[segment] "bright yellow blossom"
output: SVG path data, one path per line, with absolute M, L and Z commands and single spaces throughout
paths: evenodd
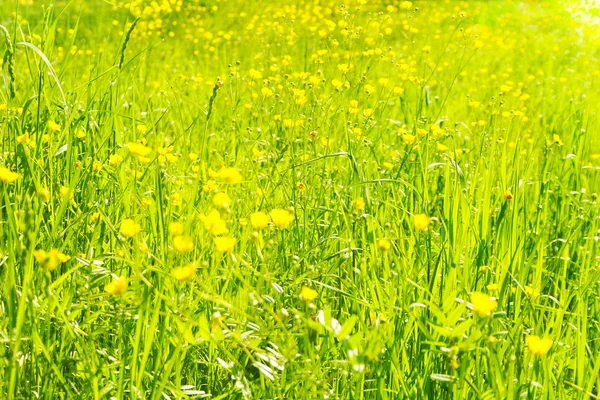
M 273 222 L 278 228 L 283 229 L 288 227 L 294 220 L 294 215 L 290 212 L 286 210 L 282 209 L 273 209 L 270 213 L 271 218 Z
M 426 231 L 430 223 L 430 218 L 425 214 L 415 214 L 413 218 L 414 225 L 416 230 L 419 231 Z
M 207 215 L 202 214 L 198 217 L 204 224 L 205 229 L 212 235 L 220 235 L 227 234 L 229 231 L 226 225 L 226 220 L 221 219 L 219 211 L 215 210 L 211 210 Z
M 8 184 L 15 182 L 20 176 L 18 173 L 11 171 L 7 168 L 3 167 L 0 167 L 0 182 L 2 182 Z
M 130 238 L 134 236 L 141 230 L 141 226 L 132 219 L 123 219 L 125 220 L 121 221 L 120 230 L 121 235 L 126 238 Z
M 541 357 L 547 354 L 551 348 L 553 344 L 552 339 L 545 337 L 541 337 L 534 335 L 527 335 L 525 339 L 528 350 L 535 356 Z
M 194 242 L 192 237 L 185 235 L 181 235 L 179 236 L 175 236 L 173 239 L 173 244 L 176 250 L 181 253 L 188 253 L 193 251 L 194 249 Z
M 235 168 L 230 168 L 222 167 L 218 172 L 218 178 L 223 182 L 227 184 L 236 184 L 242 182 L 243 178 L 240 172 Z
M 176 221 L 169 223 L 168 229 L 169 233 L 173 236 L 178 236 L 183 234 L 184 232 L 184 225 L 180 222 Z
M 122 276 L 114 278 L 113 279 L 113 280 L 105 286 L 104 290 L 108 293 L 112 295 L 119 295 L 123 293 L 127 290 L 128 285 L 128 281 L 126 277 Z
M 482 316 L 489 316 L 492 312 L 496 310 L 497 306 L 497 301 L 486 294 L 478 292 L 472 292 L 470 296 L 470 300 L 474 312 Z
M 215 237 L 214 239 L 215 247 L 218 252 L 225 253 L 232 253 L 234 250 L 235 244 L 237 243 L 237 239 L 232 237 L 224 236 L 220 236 L 222 237 Z
M 252 225 L 255 229 L 263 229 L 268 226 L 269 222 L 271 221 L 271 217 L 267 214 L 263 212 L 259 211 L 259 212 L 252 213 L 250 216 L 250 221 Z
M 301 299 L 306 302 L 310 302 L 314 300 L 318 297 L 318 292 L 315 290 L 306 286 L 303 286 L 301 290 Z
M 185 266 L 179 267 L 174 268 L 172 272 L 173 276 L 179 281 L 189 281 L 193 279 L 195 277 L 196 273 L 196 268 L 195 266 L 190 264 Z

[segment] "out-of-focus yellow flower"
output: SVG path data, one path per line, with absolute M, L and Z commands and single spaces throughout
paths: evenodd
M 496 283 L 491 283 L 486 286 L 486 287 L 489 291 L 494 292 L 498 290 L 499 289 L 499 285 Z
M 11 171 L 7 168 L 3 167 L 0 167 L 0 181 L 4 183 L 9 184 L 15 182 L 20 176 L 18 173 Z
M 169 233 L 173 236 L 178 236 L 183 234 L 184 232 L 184 225 L 180 222 L 176 221 L 169 223 L 168 229 Z
M 27 132 L 22 135 L 20 135 L 16 137 L 17 143 L 22 144 L 26 144 L 29 142 L 30 136 Z
M 270 88 L 264 87 L 261 90 L 262 95 L 266 98 L 270 98 L 275 93 Z
M 426 231 L 430 223 L 430 218 L 425 214 L 415 214 L 413 218 L 414 225 L 416 230 L 419 231 Z
M 112 295 L 119 295 L 123 293 L 127 290 L 128 285 L 128 281 L 126 277 L 122 276 L 114 278 L 113 279 L 113 280 L 105 286 L 104 290 L 108 293 Z
M 545 337 L 541 337 L 534 335 L 527 335 L 525 339 L 528 350 L 535 356 L 541 357 L 547 354 L 551 348 L 553 344 L 552 339 Z
M 221 219 L 219 211 L 213 210 L 207 215 L 201 214 L 199 218 L 204 224 L 205 229 L 212 235 L 220 235 L 227 234 L 229 231 L 226 225 L 226 220 Z
M 146 125 L 142 124 L 138 124 L 136 127 L 136 131 L 140 134 L 142 134 L 146 133 L 148 129 Z
M 294 219 L 294 215 L 290 212 L 286 210 L 282 209 L 273 209 L 270 213 L 271 218 L 273 222 L 278 228 L 283 229 L 288 227 L 292 223 Z
M 224 208 L 226 208 L 230 206 L 231 202 L 231 200 L 229 196 L 223 191 L 221 191 L 216 193 L 213 197 L 212 202 L 215 207 Z
M 271 217 L 267 214 L 263 212 L 259 211 L 250 215 L 250 221 L 252 226 L 256 229 L 262 229 L 266 228 L 271 220 Z
M 193 279 L 195 277 L 196 273 L 196 268 L 195 266 L 190 264 L 185 266 L 179 267 L 174 268 L 172 272 L 173 276 L 179 281 L 189 281 Z
M 241 174 L 238 169 L 234 168 L 230 168 L 222 167 L 218 172 L 218 178 L 223 182 L 227 184 L 236 184 L 242 182 L 243 178 Z
M 141 226 L 132 219 L 123 219 L 125 220 L 121 221 L 120 230 L 121 235 L 125 237 L 126 238 L 130 238 L 134 236 L 141 230 Z
M 384 251 L 386 251 L 390 250 L 391 246 L 391 242 L 389 240 L 383 239 L 381 239 L 377 241 L 377 244 L 378 248 Z
M 315 290 L 306 286 L 303 286 L 301 290 L 301 299 L 306 302 L 310 302 L 314 300 L 318 297 L 318 292 Z
M 366 205 L 365 200 L 361 197 L 357 197 L 359 198 L 354 199 L 352 205 L 355 210 L 359 211 L 364 209 Z
M 51 132 L 56 132 L 60 130 L 61 130 L 61 126 L 55 122 L 53 121 L 48 121 L 48 127 Z
M 131 154 L 138 157 L 143 158 L 147 157 L 152 151 L 152 149 L 142 144 L 133 142 L 127 142 L 126 146 Z
M 34 257 L 39 264 L 48 271 L 52 271 L 56 269 L 60 263 L 65 263 L 72 258 L 56 249 L 51 249 L 50 251 L 46 251 L 42 249 L 38 249 L 33 252 Z
M 497 306 L 497 301 L 493 299 L 488 295 L 483 293 L 477 292 L 472 292 L 470 296 L 470 301 L 472 305 L 474 312 L 482 316 L 489 316 L 492 312 L 496 310 Z
M 538 296 L 540 292 L 532 287 L 527 285 L 523 287 L 526 293 L 529 297 L 534 298 Z
M 413 144 L 416 140 L 416 136 L 411 134 L 407 134 L 409 133 L 402 135 L 402 139 L 405 144 L 409 145 Z
M 225 253 L 232 253 L 234 250 L 235 244 L 237 243 L 237 239 L 232 237 L 224 236 L 220 237 L 215 237 L 214 239 L 215 247 L 218 252 Z
M 122 162 L 123 161 L 123 157 L 121 155 L 117 154 L 113 154 L 109 157 L 108 161 L 111 166 L 115 167 L 119 166 Z
M 260 71 L 254 69 L 250 69 L 249 71 L 249 75 L 252 80 L 257 80 L 262 78 L 262 75 Z
M 182 236 L 175 236 L 173 239 L 173 244 L 176 250 L 181 253 L 188 253 L 193 251 L 194 249 L 194 243 L 192 237 L 184 235 L 180 235 Z

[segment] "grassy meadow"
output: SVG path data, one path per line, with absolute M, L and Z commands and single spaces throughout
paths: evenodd
M 298 0 L 2 0 L 0 8 L 0 399 L 597 399 L 600 394 L 599 134 L 600 26 L 578 5 L 569 1 Z

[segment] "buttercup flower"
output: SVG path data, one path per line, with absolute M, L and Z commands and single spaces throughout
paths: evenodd
M 278 228 L 283 229 L 288 227 L 292 223 L 294 219 L 294 215 L 290 212 L 286 210 L 280 209 L 273 209 L 270 214 L 272 221 Z
M 528 350 L 535 356 L 541 357 L 547 354 L 551 348 L 553 344 L 553 342 L 550 338 L 544 337 L 543 338 L 535 335 L 527 335 L 525 339 Z
M 131 219 L 124 219 L 121 223 L 120 228 L 120 232 L 122 236 L 126 238 L 130 238 L 134 236 L 138 233 L 139 233 L 141 229 L 141 225 L 140 225 L 133 220 Z
M 188 266 L 177 267 L 173 269 L 172 273 L 175 278 L 179 281 L 189 281 L 193 279 L 195 277 L 196 273 L 196 267 L 192 265 L 186 265 Z
M 128 286 L 128 281 L 126 277 L 122 276 L 114 278 L 113 279 L 113 280 L 105 286 L 104 290 L 108 293 L 112 295 L 119 295 L 123 293 L 127 290 Z
M 473 311 L 481 316 L 489 316 L 492 312 L 496 310 L 497 306 L 497 301 L 492 298 L 488 295 L 483 293 L 477 292 L 472 292 L 470 297 L 470 301 L 472 305 Z
M 256 229 L 263 229 L 268 226 L 269 222 L 271 221 L 271 217 L 265 213 L 260 211 L 254 213 L 250 215 L 250 221 L 252 226 Z
M 224 237 L 215 237 L 214 239 L 215 247 L 218 252 L 225 253 L 232 253 L 234 250 L 235 244 L 237 243 L 237 239 L 232 237 L 222 236 Z

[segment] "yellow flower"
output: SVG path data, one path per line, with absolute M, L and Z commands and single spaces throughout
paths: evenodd
M 196 272 L 196 268 L 195 266 L 190 264 L 190 265 L 179 267 L 174 268 L 172 272 L 173 276 L 179 281 L 188 281 L 192 280 L 195 276 Z
M 63 186 L 59 189 L 59 194 L 62 199 L 68 198 L 70 196 L 70 192 L 71 192 L 69 187 Z
M 270 88 L 264 87 L 261 90 L 262 95 L 266 98 L 273 96 L 274 92 Z
M 470 296 L 470 302 L 472 303 L 473 311 L 482 316 L 489 316 L 497 307 L 497 302 L 488 295 L 483 293 L 477 292 L 472 292 Z
M 128 149 L 131 154 L 138 157 L 143 158 L 147 157 L 152 151 L 152 149 L 142 144 L 133 142 L 128 142 L 126 145 Z
M 126 277 L 122 276 L 114 278 L 113 279 L 113 280 L 105 286 L 104 290 L 108 293 L 114 295 L 119 295 L 123 293 L 127 290 L 128 285 L 128 281 Z
M 557 144 L 559 146 L 563 146 L 564 143 L 563 142 L 558 134 L 553 134 L 553 138 L 551 143 L 553 144 Z
M 535 356 L 543 356 L 547 354 L 553 345 L 553 341 L 549 338 L 546 337 L 542 338 L 538 336 L 534 335 L 527 335 L 525 339 L 527 347 L 531 353 Z
M 212 235 L 220 235 L 227 234 L 229 231 L 226 226 L 226 222 L 220 217 L 220 213 L 216 210 L 212 210 L 208 215 L 200 214 L 199 218 L 204 224 L 205 229 Z
M 141 226 L 133 220 L 131 219 L 125 219 L 121 222 L 120 229 L 120 234 L 126 238 L 130 238 L 134 236 L 141 230 Z
M 508 201 L 513 199 L 514 197 L 514 196 L 510 190 L 506 190 L 503 195 L 504 199 Z
M 28 134 L 27 132 L 22 135 L 17 136 L 16 139 L 19 144 L 27 144 L 29 141 L 29 132 Z
M 378 248 L 384 251 L 388 251 L 391 247 L 391 243 L 389 240 L 383 239 L 381 239 L 377 241 L 377 244 Z
M 52 271 L 56 269 L 60 263 L 65 263 L 72 258 L 56 249 L 52 249 L 47 252 L 42 249 L 36 249 L 33 254 L 35 259 L 41 266 L 49 271 Z
M 306 286 L 303 286 L 301 290 L 301 299 L 306 302 L 309 302 L 315 300 L 318 296 L 318 292 L 315 290 Z
M 426 231 L 430 223 L 430 218 L 425 214 L 415 214 L 413 218 L 415 229 L 418 231 Z
M 444 145 L 440 143 L 438 143 L 436 147 L 437 147 L 438 151 L 443 152 L 445 152 L 449 150 L 448 146 Z
M 340 71 L 341 72 L 345 74 L 346 73 L 349 71 L 351 66 L 350 66 L 347 64 L 339 64 L 337 66 Z
M 18 173 L 10 171 L 9 169 L 4 167 L 0 167 L 0 182 L 2 182 L 8 184 L 12 183 L 17 180 L 20 176 Z
M 252 225 L 255 229 L 263 229 L 268 226 L 269 222 L 270 222 L 271 218 L 268 214 L 259 211 L 254 213 L 250 215 L 250 221 Z
M 181 253 L 188 253 L 193 251 L 194 249 L 194 243 L 192 237 L 188 236 L 175 236 L 173 239 L 173 243 L 176 250 Z
M 540 292 L 530 286 L 527 285 L 523 287 L 526 293 L 529 297 L 534 298 L 538 296 Z
M 136 127 L 136 131 L 141 134 L 142 134 L 146 133 L 148 129 L 146 125 L 142 124 L 138 124 Z
M 61 128 L 61 126 L 55 122 L 53 121 L 48 121 L 48 128 L 49 128 L 51 132 L 55 132 L 60 130 Z
M 123 160 L 123 158 L 121 155 L 117 154 L 112 154 L 109 158 L 108 163 L 109 161 L 109 165 L 116 167 L 120 165 Z
M 273 209 L 270 214 L 272 220 L 275 225 L 279 228 L 283 229 L 287 227 L 292 223 L 294 219 L 294 215 L 287 210 L 279 209 Z
M 234 247 L 237 242 L 237 239 L 232 237 L 224 236 L 222 237 L 215 237 L 214 240 L 215 246 L 217 251 L 223 253 L 227 253 L 227 252 L 231 253 L 234 251 Z
M 407 134 L 409 133 L 402 135 L 402 139 L 405 144 L 409 145 L 414 143 L 416 139 L 416 136 L 411 134 Z
M 364 209 L 366 205 L 365 200 L 361 197 L 359 197 L 355 199 L 354 200 L 352 204 L 352 205 L 355 210 L 359 211 Z
M 243 178 L 241 174 L 237 169 L 233 168 L 229 168 L 223 167 L 217 172 L 218 176 L 221 181 L 227 184 L 236 184 L 242 182 Z
M 181 222 L 175 221 L 170 223 L 168 227 L 169 233 L 173 236 L 178 236 L 183 234 L 184 232 L 184 226 Z
M 489 291 L 493 292 L 498 290 L 499 289 L 499 285 L 496 283 L 491 283 L 486 286 L 486 287 Z
M 254 69 L 250 69 L 249 71 L 249 75 L 252 80 L 262 79 L 262 75 L 260 71 Z
M 332 86 L 336 89 L 337 89 L 341 88 L 344 84 L 345 83 L 341 81 L 336 79 L 333 79 L 331 82 Z
M 221 191 L 215 194 L 212 200 L 212 202 L 215 207 L 226 208 L 231 204 L 231 199 L 225 192 Z

